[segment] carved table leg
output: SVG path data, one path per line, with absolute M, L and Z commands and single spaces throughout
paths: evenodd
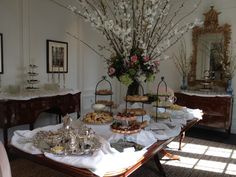
M 172 154 L 168 152 L 164 149 L 163 148 L 160 152 L 162 155 L 170 159 L 171 160 L 180 160 L 180 157 L 177 155 Z
M 62 114 L 60 114 L 58 115 L 59 123 L 63 122 L 62 121 L 62 116 L 63 118 Z
M 180 135 L 179 146 L 179 150 L 183 149 L 182 148 L 182 144 L 181 146 L 183 139 L 184 141 L 185 136 L 185 132 L 184 132 Z
M 81 118 L 80 117 L 80 112 L 77 112 L 77 119 Z
M 154 156 L 154 161 L 162 176 L 165 177 L 166 177 L 166 175 L 163 167 L 161 163 L 160 162 L 159 156 L 157 152 Z
M 34 128 L 34 124 L 32 122 L 30 125 L 30 130 L 33 130 Z

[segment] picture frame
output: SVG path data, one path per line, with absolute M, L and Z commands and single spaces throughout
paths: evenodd
M 0 33 L 0 74 L 3 74 L 3 35 L 4 34 Z
M 47 73 L 68 73 L 68 43 L 66 42 L 52 40 L 48 40 L 46 41 L 47 51 Z

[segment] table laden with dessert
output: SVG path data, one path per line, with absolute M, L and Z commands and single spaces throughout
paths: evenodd
M 52 125 L 31 130 L 18 130 L 14 132 L 11 142 L 12 151 L 37 162 L 48 166 L 74 176 L 127 176 L 140 167 L 141 165 L 154 156 L 155 161 L 159 169 L 165 175 L 160 163 L 157 153 L 176 137 L 183 133 L 188 128 L 189 128 L 202 118 L 202 111 L 197 109 L 190 109 L 176 105 L 172 105 L 169 109 L 165 110 L 160 109 L 159 111 L 169 115 L 158 119 L 152 119 L 150 115 L 157 109 L 151 106 L 145 108 L 145 114 L 136 114 L 128 110 L 123 103 L 117 110 L 116 114 L 103 113 L 100 109 L 104 106 L 98 105 L 93 106 L 96 111 L 88 113 L 83 116 L 82 120 L 74 120 L 67 116 L 64 119 L 63 124 Z M 142 107 L 139 103 L 129 104 L 129 109 L 140 111 Z

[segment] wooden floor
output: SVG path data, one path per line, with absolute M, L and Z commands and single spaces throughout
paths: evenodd
M 224 132 L 220 130 L 213 129 L 209 129 L 196 127 L 192 127 L 189 131 L 186 132 L 186 135 L 192 137 L 203 139 L 211 141 L 213 141 L 228 144 L 236 145 L 236 134 L 229 134 Z

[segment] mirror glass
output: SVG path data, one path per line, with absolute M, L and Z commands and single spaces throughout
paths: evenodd
M 196 66 L 196 80 L 200 80 L 204 79 L 205 73 L 210 70 L 210 75 L 212 80 L 221 80 L 223 76 L 222 77 L 223 72 L 222 67 L 222 50 L 224 38 L 223 34 L 217 33 L 207 33 L 199 36 L 198 40 L 197 49 L 197 56 L 196 61 L 197 59 Z

